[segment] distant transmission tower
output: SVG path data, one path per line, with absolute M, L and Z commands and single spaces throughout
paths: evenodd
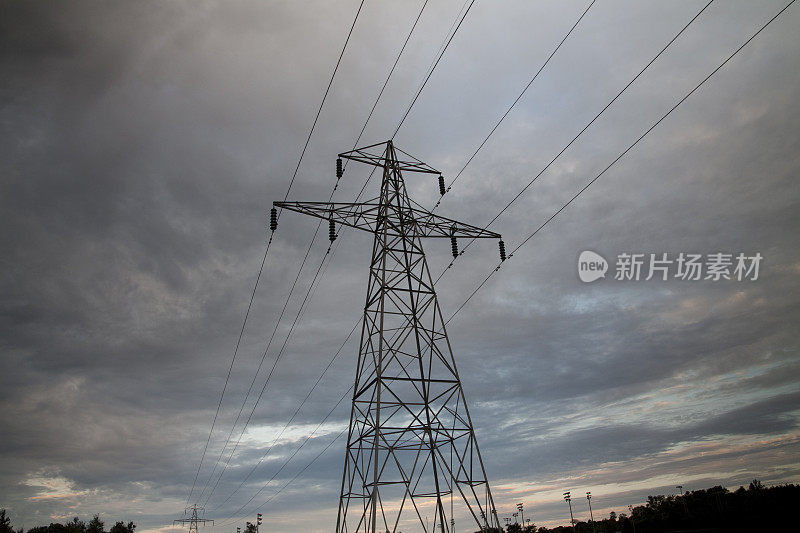
M 456 238 L 500 238 L 499 234 L 429 213 L 409 198 L 401 172 L 441 173 L 387 142 L 339 154 L 344 158 L 383 168 L 380 197 L 364 203 L 275 202 L 274 206 L 329 220 L 331 242 L 335 239 L 335 223 L 371 232 L 374 237 L 366 299 L 337 522 L 336 533 L 372 533 L 416 530 L 453 532 L 455 515 L 471 516 L 479 528 L 500 527 L 469 412 L 422 245 L 423 236 L 450 239 L 454 256 L 458 254 Z M 270 225 L 273 230 L 278 226 L 274 207 Z M 337 162 L 337 178 L 342 176 L 341 158 Z M 440 175 L 440 193 L 445 189 Z M 501 258 L 506 254 L 501 240 Z
M 189 533 L 197 533 L 199 524 L 205 525 L 207 523 L 213 525 L 214 521 L 198 517 L 198 511 L 204 512 L 204 508 L 193 504 L 193 506 L 186 508 L 184 512 L 184 518 L 174 520 L 172 525 L 180 525 L 184 526 L 188 524 L 189 528 Z M 188 514 L 191 510 L 191 515 Z

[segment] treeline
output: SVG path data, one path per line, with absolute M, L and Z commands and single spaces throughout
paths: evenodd
M 136 527 L 134 523 L 129 521 L 126 525 L 122 520 L 117 522 L 106 532 L 104 523 L 97 514 L 90 520 L 88 524 L 76 517 L 71 521 L 64 524 L 58 523 L 51 523 L 47 526 L 37 526 L 29 529 L 25 532 L 22 528 L 14 529 L 8 516 L 5 509 L 0 509 L 0 533 L 133 533 Z
M 609 518 L 592 522 L 576 522 L 574 533 L 737 533 L 767 533 L 787 531 L 787 526 L 799 522 L 791 514 L 800 499 L 800 487 L 792 484 L 765 487 L 755 479 L 746 490 L 743 486 L 732 492 L 721 486 L 688 492 L 682 495 L 666 495 L 649 496 L 646 504 L 633 507 L 629 514 L 612 512 Z M 504 532 L 511 533 L 573 533 L 573 528 L 567 525 L 550 528 L 531 526 L 523 528 L 520 524 L 510 524 Z

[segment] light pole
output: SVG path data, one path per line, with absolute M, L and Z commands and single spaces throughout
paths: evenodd
M 677 485 L 676 487 L 681 495 L 683 494 L 683 485 Z
M 517 503 L 517 507 L 518 511 L 520 514 L 521 518 L 521 522 L 524 527 L 525 524 L 523 508 L 523 503 L 519 502 L 521 503 Z
M 571 506 L 571 491 L 566 491 L 568 492 L 563 493 L 564 499 L 568 504 L 569 506 L 571 521 L 571 528 L 572 526 L 573 533 L 575 532 L 575 523 Z
M 590 517 L 592 524 L 592 528 L 593 532 L 596 531 L 595 526 L 591 504 L 591 492 L 587 490 L 586 495 L 588 502 L 590 513 Z

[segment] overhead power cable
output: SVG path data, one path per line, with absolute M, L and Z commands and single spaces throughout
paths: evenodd
M 234 364 L 249 315 L 268 252 L 272 241 L 272 234 L 265 248 L 264 257 L 261 263 L 250 301 L 236 345 L 223 388 L 204 449 L 187 500 L 187 506 L 191 499 L 213 433 Z M 322 110 L 344 54 L 365 1 L 361 0 L 357 11 L 326 89 L 312 125 L 302 150 L 297 164 L 284 197 L 284 201 L 289 195 Z M 219 458 L 203 490 L 207 487 L 219 461 Z M 281 213 L 279 211 L 278 219 Z
M 792 0 L 764 24 L 721 63 L 679 100 L 665 113 L 601 171 L 598 175 L 593 178 L 562 206 L 515 247 L 508 256 L 509 260 L 522 247 L 526 244 L 550 222 L 570 205 L 584 192 L 651 132 L 710 79 L 775 20 L 789 8 L 797 0 Z M 445 326 L 463 309 L 472 298 L 488 281 L 501 268 L 502 262 L 486 276 L 467 298 L 446 321 Z
M 247 502 L 236 511 L 224 519 L 221 525 L 228 523 L 227 521 L 239 514 L 244 509 L 278 476 L 304 446 L 308 443 L 341 403 L 349 394 L 354 388 L 354 384 L 349 387 L 314 429 L 282 464 L 278 469 Z M 332 441 L 328 446 L 309 463 L 303 467 L 300 472 L 278 491 L 274 494 L 266 501 L 259 505 L 256 509 L 260 508 L 267 503 L 290 484 L 328 449 L 333 443 Z M 347 338 L 332 359 L 331 364 L 348 340 Z M 411 359 L 403 365 L 403 370 L 415 361 Z M 393 333 L 392 341 L 399 337 L 400 331 Z M 344 429 L 334 440 L 335 441 L 348 429 Z M 348 336 L 352 335 L 354 328 Z
M 299 447 L 295 449 L 293 453 L 286 459 L 282 465 L 262 487 L 243 505 L 236 511 L 224 519 L 220 525 L 226 525 L 227 521 L 236 516 L 250 504 L 277 476 L 299 452 L 312 438 L 348 395 L 353 388 L 352 384 L 349 389 L 345 392 L 316 427 L 303 441 Z
M 289 301 L 292 295 L 305 262 L 305 258 L 307 258 L 313 244 L 321 226 L 321 221 L 317 227 L 313 237 L 306 252 L 304 260 L 297 275 L 278 319 L 275 324 L 275 328 L 270 338 L 266 349 L 262 357 L 257 370 L 254 376 L 243 402 L 242 406 L 239 411 L 224 446 L 221 451 L 214 468 L 206 484 L 207 487 L 215 472 L 217 467 L 223 456 L 233 435 L 236 425 L 240 418 L 258 375 L 264 362 L 265 358 L 273 339 L 278 326 L 284 314 Z M 402 46 L 396 57 L 384 83 L 375 101 L 361 130 L 354 146 L 356 146 L 364 132 L 373 114 L 398 63 L 416 27 L 429 0 L 425 0 L 422 5 Z M 212 489 L 206 499 L 206 503 L 209 501 L 220 481 L 222 476 L 228 465 L 246 429 L 247 425 L 246 423 L 242 430 L 235 446 L 229 455 L 227 460 Z M 357 202 L 364 191 L 371 176 L 371 174 L 361 189 L 355 201 Z M 328 201 L 331 201 L 338 186 L 338 179 L 332 191 Z M 312 290 L 314 286 L 313 281 L 306 294 L 304 301 L 309 300 L 309 294 Z M 309 133 L 306 144 L 301 155 L 301 159 L 305 152 L 305 150 L 311 137 Z M 253 412 L 258 404 L 258 399 L 253 407 L 250 417 L 248 419 L 248 424 Z M 316 274 L 319 275 L 319 269 L 325 261 L 327 254 L 323 258 Z M 330 88 L 330 82 L 323 99 L 323 104 Z M 270 376 L 271 376 L 277 362 L 277 358 L 270 372 Z M 335 70 L 334 71 L 334 76 L 342 57 L 341 54 Z M 314 122 L 315 127 L 319 115 L 319 110 Z M 295 323 L 302 315 L 299 313 L 296 318 Z M 284 199 L 288 198 L 288 190 Z M 294 172 L 296 177 L 297 168 Z M 333 77 L 331 77 L 331 82 L 332 84 Z M 292 182 L 295 180 L 293 175 Z M 268 377 L 265 387 L 269 380 Z M 351 25 L 351 34 L 353 28 Z M 304 309 L 301 305 L 301 311 Z M 264 390 L 262 387 L 262 396 Z M 331 253 L 331 258 L 334 256 Z M 343 48 L 342 53 L 343 55 L 344 50 Z M 330 247 L 328 251 L 330 253 Z M 357 12 L 356 19 L 358 16 Z M 355 19 L 353 25 L 355 24 Z M 347 41 L 345 45 L 346 48 Z M 338 242 L 336 246 L 338 247 Z M 260 401 L 261 396 L 259 396 Z M 202 498 L 202 493 L 200 498 Z
M 768 21 L 746 41 L 670 109 L 595 177 L 580 190 L 564 205 L 535 230 L 514 249 L 509 257 L 513 256 L 518 250 L 528 242 L 551 221 L 567 207 L 616 163 L 632 149 L 648 134 L 654 129 L 687 99 L 721 69 L 768 26 L 792 5 L 796 0 L 792 0 L 782 9 Z M 333 441 L 285 485 L 265 502 L 259 508 L 270 501 L 292 483 L 326 451 L 345 432 L 343 431 L 335 437 Z M 449 323 L 467 304 L 471 299 L 485 284 L 492 275 L 500 269 L 500 264 L 489 273 L 489 274 L 447 320 L 444 325 Z M 347 392 L 353 389 L 351 387 Z
M 241 342 L 244 331 L 252 306 L 257 289 L 264 267 L 267 256 L 273 239 L 273 235 L 270 236 L 266 246 L 254 285 L 243 322 L 235 347 L 233 355 L 227 373 L 222 392 L 213 418 L 211 427 L 193 482 L 186 504 L 188 506 L 196 484 L 213 432 L 221 407 L 224 396 L 226 391 Z
M 287 423 L 268 449 L 266 453 L 260 458 L 257 464 L 246 476 L 234 492 L 238 491 L 244 483 L 261 463 L 269 454 L 274 446 L 275 443 L 280 437 L 299 412 L 299 411 L 309 398 L 320 381 L 324 376 L 340 352 L 344 345 L 358 326 L 359 322 L 357 321 L 340 348 L 335 354 L 323 371 L 311 389 Z M 354 145 L 355 148 L 364 132 L 369 121 L 386 87 L 407 44 L 429 0 L 425 0 L 404 42 L 382 87 L 376 100 L 373 105 Z M 456 23 L 455 20 L 450 29 L 449 36 L 440 49 L 438 57 L 434 64 L 430 68 L 426 77 L 409 107 L 406 112 L 406 116 L 421 92 L 422 92 L 427 81 L 438 64 L 446 49 L 458 29 L 466 16 L 474 1 L 472 1 L 466 11 L 464 11 L 460 19 L 457 18 L 459 21 L 455 31 L 453 31 L 453 27 Z M 355 200 L 357 203 L 358 201 L 365 190 L 377 167 L 373 167 L 363 186 L 361 188 Z M 405 118 L 405 115 L 395 131 L 395 135 L 398 132 Z M 311 292 L 314 285 L 313 281 L 309 288 L 306 297 L 308 297 L 308 292 Z M 337 240 L 334 250 L 334 253 L 339 244 L 342 240 Z M 301 309 L 298 313 L 298 317 L 300 317 L 303 311 L 303 307 L 301 305 Z M 233 492 L 225 501 L 221 505 L 228 501 L 233 496 Z M 341 229 L 337 231 L 337 237 L 339 236 Z M 322 268 L 322 262 L 319 267 Z M 319 268 L 317 272 L 319 274 Z M 329 248 L 328 252 L 330 252 Z M 330 264 L 329 260 L 328 264 Z M 273 369 L 274 371 L 274 364 Z
M 437 67 L 447 48 L 466 17 L 474 2 L 474 0 L 472 0 L 465 11 L 463 7 L 468 5 L 466 1 L 459 14 L 453 22 L 438 53 L 437 58 L 429 69 L 427 74 L 413 99 L 402 118 L 396 129 L 394 134 L 396 134 L 402 126 L 408 114 L 426 85 L 436 67 Z M 428 2 L 428 0 L 425 0 L 401 48 L 379 93 L 362 128 L 354 145 L 356 147 L 367 126 L 370 119 L 373 114 L 376 107 L 398 63 L 400 58 L 408 43 Z M 561 46 L 577 26 L 595 2 L 595 0 L 593 0 L 579 18 L 573 25 L 569 31 L 559 43 L 525 88 L 513 103 L 490 133 L 489 136 L 494 132 L 503 120 L 510 112 L 525 92 L 546 66 Z M 311 393 L 330 367 L 334 360 L 338 355 L 338 351 L 316 382 L 312 389 L 300 405 L 290 420 L 281 432 L 281 435 L 288 425 L 294 418 L 299 410 L 308 399 Z M 247 475 L 244 480 L 234 492 L 238 491 L 247 479 L 250 477 L 257 467 L 270 452 L 274 445 L 274 441 L 273 444 L 262 457 L 257 464 Z M 358 194 L 356 201 L 358 201 L 372 177 L 377 167 L 374 167 Z M 474 157 L 477 152 L 489 138 L 487 137 L 475 153 L 463 167 L 462 172 Z M 228 496 L 223 504 L 229 500 L 234 495 L 232 494 Z M 214 487 L 218 484 L 222 474 L 220 474 Z M 358 320 L 351 332 L 354 331 L 358 324 Z M 309 289 L 310 292 L 313 286 L 313 282 Z M 341 241 L 337 241 L 336 247 L 337 247 Z M 227 464 L 230 460 L 231 454 L 225 468 L 227 468 Z M 244 428 L 241 433 L 244 434 Z M 239 440 L 241 440 L 241 436 L 240 434 Z M 319 231 L 319 225 L 317 229 Z M 253 409 L 255 409 L 255 404 Z M 210 496 L 206 501 L 207 502 Z M 236 422 L 234 424 L 235 427 Z M 274 364 L 273 369 L 274 371 Z M 251 415 L 252 417 L 252 410 Z M 237 420 L 238 422 L 238 415 Z
M 269 454 L 277 442 L 305 404 L 343 349 L 355 331 L 358 324 L 357 322 L 328 363 L 301 403 L 297 408 L 289 420 L 267 450 L 262 456 L 257 463 L 248 473 L 235 490 L 223 501 L 214 508 L 217 509 L 229 501 L 242 487 L 266 458 Z
M 347 432 L 346 428 L 336 435 L 332 441 L 322 450 L 308 463 L 278 490 L 264 502 L 258 506 L 255 510 L 258 510 L 271 501 L 287 488 L 295 481 L 325 453 L 332 447 L 335 442 Z
M 433 66 L 428 73 L 411 102 L 400 121 L 391 137 L 392 139 L 396 136 L 426 85 L 430 78 L 462 24 L 474 4 L 475 0 L 471 0 L 470 4 L 464 12 L 455 29 L 452 33 L 439 54 Z
M 487 229 L 533 185 L 553 164 L 557 160 L 601 117 L 627 90 L 687 29 L 712 4 L 714 0 L 709 0 L 681 29 L 609 102 L 540 170 L 483 228 Z M 472 238 L 464 247 L 459 254 L 458 257 L 464 254 L 467 250 L 476 240 Z M 438 277 L 436 283 L 441 279 L 445 271 L 453 266 L 457 257 L 452 260 Z
M 452 187 L 464 171 L 498 128 L 538 77 L 571 34 L 596 2 L 596 0 L 592 0 L 588 7 L 584 10 L 576 21 L 550 54 L 520 93 L 497 122 L 477 148 L 449 184 L 445 191 L 450 191 Z M 434 211 L 445 197 L 441 196 L 430 211 Z
M 264 394 L 271 379 L 278 363 L 285 351 L 287 345 L 303 311 L 304 307 L 308 300 L 311 290 L 318 278 L 323 265 L 322 261 L 317 269 L 311 284 L 290 327 L 288 334 L 282 345 L 270 370 L 267 378 L 253 406 L 243 429 L 236 444 L 238 445 L 244 435 L 244 431 L 249 424 L 252 418 L 256 408 Z M 250 472 L 240 486 L 241 487 L 248 477 L 249 478 L 266 455 L 270 452 L 272 448 L 271 446 L 259 462 Z M 327 372 L 336 356 L 335 355 L 323 373 Z M 312 393 L 317 384 L 315 384 L 308 396 Z M 328 248 L 328 252 L 326 252 L 326 257 L 330 252 L 330 248 Z M 320 375 L 320 380 L 323 378 Z M 231 454 L 232 457 L 233 452 Z
M 371 108 L 366 120 L 359 133 L 352 149 L 356 149 L 371 118 L 385 90 L 408 43 L 429 1 L 430 0 L 424 0 L 411 28 L 405 39 L 401 48 L 397 55 L 389 72 Z M 344 169 L 346 169 L 349 159 L 344 161 Z
M 430 68 L 420 87 L 415 95 L 397 127 L 394 133 L 395 136 L 402 126 L 412 107 L 413 107 L 419 96 L 424 89 L 433 72 L 438 65 L 446 50 L 449 46 L 452 41 L 455 34 L 458 30 L 469 12 L 471 8 L 474 3 L 474 0 L 472 0 L 465 11 L 462 6 L 463 15 L 462 13 L 459 19 L 459 17 L 456 18 L 457 22 L 457 27 L 455 19 L 453 24 L 455 27 L 454 31 L 452 25 L 449 35 L 446 39 L 438 54 L 438 57 Z M 378 102 L 386 87 L 391 76 L 394 71 L 399 60 L 422 14 L 427 4 L 427 0 L 423 4 L 416 18 L 408 35 L 405 40 L 397 57 L 395 60 L 387 78 L 384 83 L 374 104 L 373 105 L 365 123 L 361 130 L 354 146 L 356 146 L 366 128 L 368 122 L 373 114 Z M 595 2 L 595 0 L 593 0 L 587 8 L 565 36 L 560 42 L 539 70 L 535 75 L 533 79 L 529 82 L 525 90 L 530 86 L 539 74 L 549 62 L 550 60 L 582 19 Z M 358 197 L 360 197 L 370 180 L 376 168 L 373 168 L 368 178 L 364 185 L 359 192 Z M 521 98 L 522 94 L 520 94 L 510 108 L 506 112 L 501 119 L 501 122 L 508 114 L 520 98 Z M 317 382 L 322 378 L 329 367 L 333 360 L 331 362 L 320 377 Z M 264 457 L 260 460 L 258 464 L 263 460 L 272 448 L 272 445 L 268 450 Z M 254 470 L 253 468 L 248 474 L 245 479 L 249 478 L 252 474 Z M 308 395 L 301 404 L 300 407 L 308 400 Z M 499 122 L 495 127 L 490 134 L 494 132 L 494 130 L 499 126 Z M 309 291 L 311 291 L 313 286 L 313 281 L 312 284 L 309 288 Z M 309 394 L 309 397 L 312 391 L 313 393 L 313 388 L 316 387 L 316 383 Z M 470 158 L 470 161 L 468 161 L 464 168 L 468 165 L 472 158 Z M 232 495 L 231 495 L 224 501 L 228 501 Z M 296 411 L 292 418 L 292 420 L 297 413 Z M 217 484 L 218 484 L 220 478 L 217 478 Z M 300 312 L 298 312 L 298 316 L 296 318 L 300 316 Z M 317 272 L 319 274 L 319 268 Z M 356 322 L 356 326 L 359 324 Z M 274 363 L 273 365 L 273 371 L 274 369 Z M 465 6 L 467 5 L 465 1 Z M 255 409 L 255 404 L 253 409 Z M 286 427 L 284 427 L 285 432 Z M 242 430 L 243 435 L 244 430 Z M 281 434 L 284 432 L 282 430 Z M 355 200 L 358 201 L 358 198 Z M 472 157 L 474 157 L 474 153 Z M 336 356 L 335 354 L 334 360 Z M 235 490 L 239 490 L 238 488 Z M 252 417 L 252 410 L 251 415 Z M 338 242 L 337 245 L 338 248 Z M 323 260 L 324 263 L 324 257 Z M 302 306 L 301 309 L 302 312 Z M 277 364 L 277 358 L 276 361 Z M 262 391 L 263 394 L 263 388 Z M 238 422 L 238 416 L 237 419 Z
M 323 107 L 328 95 L 346 49 L 353 32 L 354 28 L 364 4 L 365 0 L 361 0 L 357 11 L 352 23 L 346 39 L 325 92 L 321 103 L 317 112 L 311 129 L 306 140 L 299 160 L 290 182 L 290 186 L 284 198 L 284 202 L 288 198 L 289 192 L 299 170 L 300 164 L 307 149 L 315 127 L 320 116 Z
M 316 229 L 311 242 L 306 251 L 297 274 L 294 280 L 272 332 L 263 353 L 256 371 L 234 422 L 215 466 L 218 465 L 233 435 L 236 426 L 253 389 L 255 383 L 271 346 L 292 295 L 307 261 L 314 242 L 319 232 L 322 223 L 321 220 Z M 282 351 L 274 362 L 272 367 L 257 399 L 253 406 L 239 437 L 229 456 L 228 460 L 217 478 L 217 480 L 203 505 L 207 504 L 220 480 L 239 444 L 260 400 L 266 389 Z M 208 486 L 215 470 L 213 470 L 206 485 Z M 203 497 L 202 492 L 199 499 Z M 319 268 L 316 273 L 319 274 Z
M 404 122 L 440 61 L 450 43 L 466 17 L 475 0 L 466 0 L 459 11 L 443 41 L 437 53 L 436 58 L 426 72 L 427 73 L 416 93 L 401 119 L 392 136 L 392 140 L 397 135 Z M 365 190 L 378 167 L 373 167 L 366 181 L 359 192 L 359 197 Z M 422 10 L 416 19 L 418 20 L 421 14 Z M 366 127 L 366 122 L 361 134 Z M 424 10 L 425 5 L 421 8 Z M 347 161 L 344 162 L 346 167 Z M 354 149 L 357 145 L 357 140 Z
M 217 479 L 214 488 L 218 485 L 220 480 L 243 436 L 245 431 L 251 420 L 255 410 L 263 395 L 274 371 L 276 365 L 286 346 L 297 323 L 302 317 L 306 310 L 320 279 L 325 272 L 332 259 L 342 239 L 338 238 L 341 232 L 347 226 L 339 226 L 336 235 L 336 244 L 331 250 L 330 246 L 323 257 L 308 288 L 288 334 L 278 355 L 272 366 L 266 381 L 256 401 L 253 406 L 246 422 L 240 433 L 236 444 L 228 457 L 225 466 Z M 345 339 L 345 340 L 329 362 L 317 380 L 276 439 L 280 437 L 307 401 L 321 380 L 330 368 L 359 324 L 358 320 Z M 269 447 L 259 460 L 255 467 L 253 467 L 236 489 L 221 503 L 214 508 L 218 508 L 229 500 L 244 484 L 268 455 L 274 446 L 274 441 L 273 445 Z M 287 297 L 284 307 L 265 351 L 262 357 L 261 363 L 263 364 L 265 357 L 289 300 Z M 372 174 L 370 174 L 354 201 L 358 202 L 361 197 Z M 321 225 L 321 221 L 317 228 L 314 236 L 304 258 L 303 264 L 304 264 L 317 233 Z M 233 430 L 244 408 L 244 402 L 229 435 L 230 440 Z M 294 283 L 296 283 L 300 273 L 299 271 Z M 206 504 L 210 499 L 210 494 L 206 500 Z M 332 199 L 333 193 L 332 191 L 329 201 Z M 255 381 L 255 377 L 251 385 L 251 389 Z M 325 269 L 320 272 L 324 265 Z M 259 372 L 261 367 L 260 363 Z

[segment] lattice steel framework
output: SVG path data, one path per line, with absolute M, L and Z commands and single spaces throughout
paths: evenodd
M 174 520 L 172 525 L 181 525 L 183 526 L 188 525 L 189 529 L 189 533 L 197 533 L 199 524 L 205 525 L 209 522 L 212 526 L 215 521 L 208 519 L 198 517 L 198 511 L 204 512 L 204 508 L 193 504 L 193 506 L 186 508 L 184 512 L 184 518 Z M 190 510 L 192 514 L 189 514 Z
M 336 533 L 399 531 L 452 532 L 455 515 L 471 516 L 480 529 L 500 527 L 466 401 L 422 245 L 422 237 L 454 238 L 501 238 L 499 234 L 433 214 L 411 204 L 401 172 L 440 173 L 431 167 L 395 148 L 391 141 L 340 154 L 341 157 L 377 166 L 384 171 L 379 198 L 365 203 L 274 202 L 276 206 L 374 233 L 373 245 L 338 514 Z

